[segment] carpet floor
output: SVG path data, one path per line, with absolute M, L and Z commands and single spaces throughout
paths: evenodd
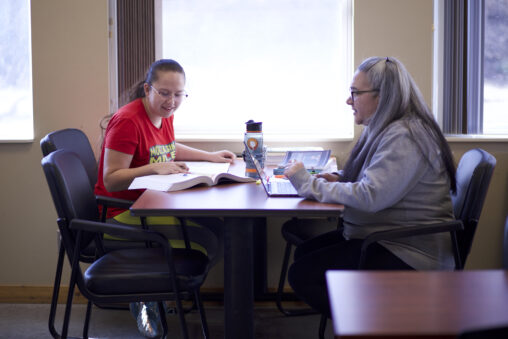
M 0 304 L 0 338 L 13 339 L 51 338 L 48 328 L 49 305 L 43 304 Z M 319 315 L 314 315 L 286 317 L 279 312 L 274 306 L 264 305 L 255 307 L 255 338 L 280 338 L 305 339 L 318 337 Z M 136 322 L 128 310 L 116 310 L 93 307 L 89 332 L 89 338 L 142 338 L 136 327 Z M 206 314 L 211 338 L 224 338 L 223 322 L 224 315 L 222 306 L 205 305 Z M 87 305 L 78 304 L 73 307 L 71 317 L 70 336 L 81 336 L 84 317 Z M 200 321 L 198 312 L 194 311 L 185 315 L 191 338 L 202 338 Z M 178 316 L 169 314 L 167 318 L 169 330 L 168 338 L 181 338 Z M 60 333 L 64 305 L 59 305 L 57 316 L 57 328 Z M 332 325 L 330 319 L 327 325 L 326 338 L 333 338 Z

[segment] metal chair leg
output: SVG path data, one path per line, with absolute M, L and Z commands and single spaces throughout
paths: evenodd
M 319 332 L 319 337 L 320 339 L 324 339 L 325 332 L 327 323 L 327 316 L 322 314 L 320 319 Z
M 160 319 L 163 331 L 161 339 L 162 338 L 167 338 L 168 330 L 167 322 L 166 317 L 165 311 L 163 303 L 159 301 L 158 303 L 157 301 L 159 314 L 160 315 Z
M 55 319 L 58 302 L 59 291 L 62 273 L 64 257 L 65 252 L 62 244 L 60 241 L 59 247 L 59 251 L 56 270 L 54 285 L 52 299 L 50 309 L 49 319 L 48 324 L 49 330 L 53 338 L 57 339 L 62 337 L 55 328 Z
M 73 296 L 75 284 L 75 274 L 74 271 L 71 275 L 66 305 L 64 316 L 64 319 L 62 327 L 62 332 L 61 337 L 63 338 L 67 338 L 67 335 L 69 326 L 71 311 L 73 300 Z
M 175 300 L 177 308 L 177 311 L 179 319 L 182 335 L 184 339 L 188 339 L 189 337 L 188 330 L 185 319 L 185 315 L 183 309 L 181 301 L 178 295 L 178 291 L 175 294 Z
M 195 290 L 194 293 L 195 298 L 195 302 L 199 312 L 202 326 L 203 335 L 205 339 L 207 339 L 210 337 L 209 332 L 206 316 L 201 297 L 199 290 Z
M 88 301 L 87 306 L 85 321 L 83 329 L 83 338 L 88 338 L 88 332 L 90 320 L 91 315 L 92 303 L 91 301 Z
M 283 308 L 282 302 L 283 290 L 286 279 L 287 272 L 290 258 L 292 250 L 292 245 L 288 242 L 286 242 L 286 246 L 284 254 L 279 283 L 276 295 L 276 305 L 280 312 L 287 316 L 295 316 L 317 314 L 315 310 L 309 308 L 307 309 L 294 309 L 292 310 Z

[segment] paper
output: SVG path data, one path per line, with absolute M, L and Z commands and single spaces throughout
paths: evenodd
M 230 163 L 215 163 L 211 162 L 191 161 L 186 161 L 185 164 L 189 167 L 189 171 L 191 174 L 195 174 L 212 176 L 216 174 L 228 172 Z
M 128 189 L 149 189 L 161 191 L 176 191 L 192 187 L 201 184 L 212 186 L 217 184 L 221 181 L 227 180 L 235 182 L 250 182 L 255 180 L 249 177 L 241 177 L 228 172 L 230 164 L 226 163 L 196 162 L 186 162 L 190 173 L 180 173 L 164 175 L 150 175 L 135 178 Z

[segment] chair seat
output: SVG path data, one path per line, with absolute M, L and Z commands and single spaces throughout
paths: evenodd
M 286 241 L 295 246 L 299 246 L 304 242 L 317 236 L 337 229 L 337 226 L 329 223 L 320 219 L 307 219 L 299 220 L 291 219 L 283 224 L 281 231 L 283 237 Z
M 146 246 L 145 242 L 136 241 L 122 240 L 104 239 L 103 241 L 104 251 L 108 252 L 120 249 L 141 248 L 145 248 Z M 97 248 L 95 243 L 91 242 L 82 252 L 82 256 L 86 258 L 90 258 L 87 262 L 93 262 L 97 254 Z
M 168 263 L 163 254 L 163 248 L 138 248 L 136 249 L 123 249 L 110 252 L 95 261 L 86 271 L 84 275 L 85 284 L 91 292 L 99 295 L 153 293 L 170 292 L 171 282 L 169 272 Z M 199 286 L 205 279 L 209 260 L 202 252 L 194 250 L 178 249 L 173 249 L 173 254 L 176 274 L 180 277 L 179 284 L 185 284 L 186 289 Z M 186 275 L 193 278 L 185 279 Z

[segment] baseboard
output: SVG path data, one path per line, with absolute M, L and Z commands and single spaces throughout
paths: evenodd
M 16 303 L 47 304 L 51 303 L 53 288 L 52 286 L 0 286 L 0 303 Z M 201 291 L 204 301 L 221 302 L 221 294 L 223 294 L 223 288 L 202 288 Z M 259 302 L 270 302 L 276 299 L 275 298 L 276 288 L 268 288 L 266 295 L 255 299 Z M 79 304 L 86 304 L 86 299 L 76 288 L 74 292 L 73 302 Z M 65 303 L 67 298 L 68 290 L 67 286 L 60 287 L 58 303 Z M 295 301 L 294 296 L 291 296 L 291 288 L 285 288 L 283 300 Z
M 53 286 L 0 286 L 0 303 L 22 303 L 45 304 L 50 304 L 53 292 Z M 59 295 L 59 303 L 65 303 L 68 292 L 68 286 L 64 286 L 60 288 Z M 86 303 L 86 299 L 76 289 L 74 293 L 74 297 L 73 299 L 74 303 Z
M 44 304 L 50 304 L 53 292 L 53 286 L 0 286 L 0 303 L 21 303 Z M 73 303 L 86 304 L 86 299 L 76 288 L 74 292 Z M 67 298 L 68 290 L 67 286 L 60 287 L 58 303 L 65 303 Z M 223 293 L 223 288 L 202 288 L 201 291 L 204 295 L 205 293 L 216 294 Z

